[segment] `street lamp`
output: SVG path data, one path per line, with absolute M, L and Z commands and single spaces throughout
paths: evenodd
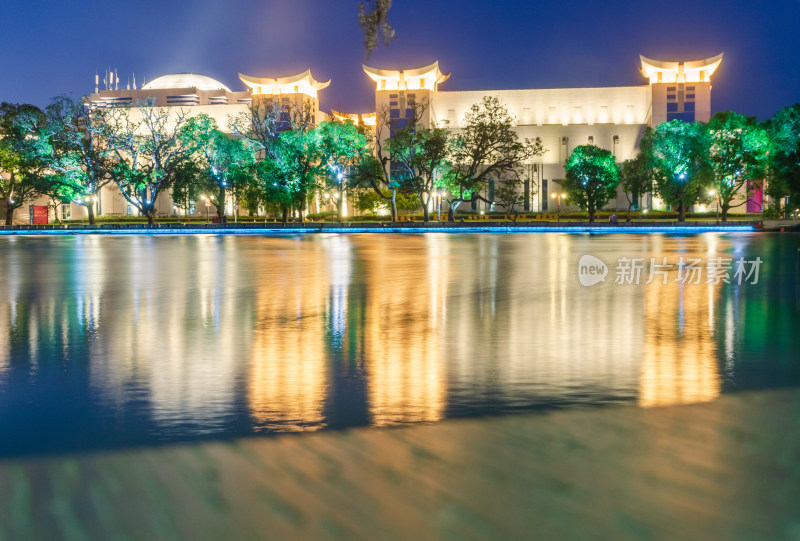
M 716 201 L 716 211 L 715 213 L 717 226 L 719 223 L 719 199 L 717 196 Z M 709 190 L 709 194 L 713 197 L 718 194 L 714 191 L 716 190 L 713 189 Z
M 553 198 L 557 200 L 557 222 L 560 222 L 560 203 L 562 198 L 566 199 L 567 198 L 567 194 L 563 192 L 555 192 L 551 193 L 551 198 Z
M 204 195 L 199 196 L 204 200 L 205 205 L 207 212 L 207 224 L 210 223 L 210 212 L 211 200 L 215 198 L 214 197 L 213 195 L 210 196 Z

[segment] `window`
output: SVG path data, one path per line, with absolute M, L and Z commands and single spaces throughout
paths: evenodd
M 594 143 L 594 136 L 590 135 L 589 137 L 588 135 L 588 143 L 589 145 L 593 145 Z
M 694 112 L 695 110 L 695 103 L 693 102 L 685 102 L 684 105 L 684 111 L 687 112 Z
M 542 179 L 541 196 L 541 209 L 543 212 L 548 210 L 548 179 Z
M 391 106 L 389 107 L 398 107 L 398 101 L 390 101 L 389 105 Z
M 410 99 L 414 99 L 416 95 L 414 94 L 416 93 L 407 93 L 407 98 Z
M 675 120 L 680 120 L 686 122 L 695 122 L 695 115 L 694 110 L 690 112 L 684 112 L 682 113 L 678 112 L 672 113 L 668 113 L 667 118 L 668 121 Z
M 674 100 L 676 99 L 676 95 L 674 94 L 668 94 L 667 96 L 667 100 Z
M 672 86 L 671 87 L 667 87 L 667 92 L 674 92 L 676 91 L 676 87 Z
M 398 94 L 394 93 L 393 93 L 391 94 L 390 95 L 390 99 L 396 99 L 398 98 Z
M 133 214 L 133 208 L 131 204 L 129 203 L 128 202 L 126 212 L 129 216 Z
M 62 213 L 61 219 L 64 220 L 70 220 L 71 218 L 71 206 L 69 202 L 66 202 L 61 204 L 61 215 Z
M 671 103 L 667 103 L 667 112 L 670 113 L 677 112 L 678 110 L 678 103 L 676 102 L 669 102 Z
M 409 119 L 414 119 L 415 117 L 415 110 L 412 108 L 407 108 L 405 111 L 405 117 Z
M 695 94 L 689 94 L 687 93 L 685 97 L 687 101 L 688 100 L 694 100 L 695 98 Z
M 399 109 L 391 109 L 390 112 L 390 119 L 399 119 L 400 117 L 400 113 Z
M 694 92 L 695 90 L 695 86 L 687 86 L 686 89 L 687 92 Z

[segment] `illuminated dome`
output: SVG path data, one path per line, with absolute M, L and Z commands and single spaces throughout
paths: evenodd
M 144 85 L 142 88 L 147 90 L 152 89 L 196 88 L 202 90 L 223 90 L 231 92 L 227 86 L 216 80 L 206 76 L 188 73 L 180 73 L 161 76 Z

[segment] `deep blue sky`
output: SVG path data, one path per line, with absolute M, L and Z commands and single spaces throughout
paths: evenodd
M 780 108 L 800 101 L 800 0 L 780 0 L 771 2 L 739 1 L 674 0 L 670 2 L 574 1 L 396 0 L 389 16 L 399 36 L 389 47 L 380 47 L 369 61 L 374 67 L 418 67 L 439 59 L 442 70 L 453 75 L 441 89 L 533 88 L 645 84 L 638 70 L 638 54 L 664 60 L 709 58 L 723 50 L 725 57 L 713 80 L 712 110 L 732 110 L 766 119 Z M 258 76 L 284 76 L 310 68 L 319 80 L 333 79 L 330 87 L 321 93 L 322 110 L 366 111 L 374 107 L 371 84 L 360 68 L 365 53 L 357 19 L 357 0 L 293 0 L 99 1 L 12 1 L 3 6 L 3 37 L 0 52 L 0 100 L 45 105 L 51 96 L 64 93 L 83 94 L 92 91 L 94 71 L 116 66 L 123 82 L 134 72 L 138 82 L 171 72 L 195 72 L 217 78 L 235 90 L 243 89 L 236 71 Z

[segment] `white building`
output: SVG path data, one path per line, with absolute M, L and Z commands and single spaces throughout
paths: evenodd
M 524 210 L 532 212 L 554 211 L 551 194 L 562 191 L 560 184 L 565 175 L 563 163 L 577 145 L 593 144 L 613 152 L 618 164 L 637 155 L 639 141 L 646 128 L 671 119 L 708 122 L 710 115 L 711 77 L 722 61 L 722 54 L 712 58 L 687 62 L 664 62 L 641 57 L 640 69 L 648 84 L 637 86 L 502 90 L 449 91 L 439 88 L 451 75 L 442 73 L 437 62 L 418 69 L 388 70 L 363 66 L 365 73 L 376 84 L 374 109 L 362 115 L 331 111 L 332 116 L 379 128 L 381 113 L 386 110 L 395 128 L 404 125 L 413 114 L 413 105 L 424 102 L 429 105 L 420 121 L 427 126 L 446 122 L 451 129 L 459 129 L 469 108 L 487 96 L 497 96 L 516 119 L 520 138 L 541 139 L 545 152 L 527 165 Z M 193 115 L 204 113 L 212 117 L 222 129 L 228 129 L 232 118 L 244 112 L 255 99 L 290 107 L 311 102 L 314 123 L 323 121 L 327 116 L 319 108 L 318 92 L 328 87 L 331 81 L 319 82 L 307 71 L 279 79 L 238 75 L 246 90 L 233 91 L 222 83 L 206 76 L 187 73 L 164 75 L 138 88 L 99 88 L 97 77 L 95 91 L 87 98 L 94 107 L 128 106 L 152 98 L 158 106 L 179 108 Z M 96 211 L 97 216 L 124 216 L 138 213 L 110 184 L 97 194 Z M 61 207 L 59 219 L 85 218 L 86 208 L 73 203 Z M 177 213 L 168 194 L 161 194 L 156 203 L 160 217 Z M 628 208 L 625 196 L 621 193 L 608 204 L 609 208 Z M 655 208 L 664 208 L 659 201 L 649 197 L 640 203 Z M 483 202 L 473 205 L 473 210 L 489 210 Z M 199 201 L 196 213 L 203 215 L 207 209 Z M 232 200 L 226 213 L 233 214 Z M 388 138 L 390 130 L 382 130 Z M 43 200 L 36 205 L 48 204 Z
M 641 72 L 648 80 L 648 84 L 639 86 L 546 89 L 451 91 L 441 90 L 439 86 L 450 78 L 450 74 L 442 73 L 437 62 L 422 68 L 407 70 L 385 70 L 363 66 L 364 71 L 376 84 L 375 106 L 377 111 L 389 110 L 392 121 L 399 127 L 413 115 L 412 104 L 423 102 L 430 104 L 421 121 L 428 126 L 445 121 L 450 128 L 458 129 L 471 106 L 481 102 L 484 96 L 496 96 L 517 120 L 517 130 L 521 138 L 540 139 L 544 148 L 544 154 L 530 164 L 525 185 L 525 209 L 532 212 L 554 210 L 548 194 L 559 190 L 565 174 L 563 165 L 572 150 L 579 145 L 592 144 L 611 151 L 619 163 L 636 156 L 639 142 L 646 128 L 671 119 L 707 122 L 710 118 L 710 78 L 721 62 L 722 54 L 709 59 L 690 62 L 662 62 L 641 57 Z M 609 203 L 610 208 L 627 208 L 626 198 L 620 193 L 617 200 Z M 474 209 L 485 210 L 485 204 L 479 202 Z

